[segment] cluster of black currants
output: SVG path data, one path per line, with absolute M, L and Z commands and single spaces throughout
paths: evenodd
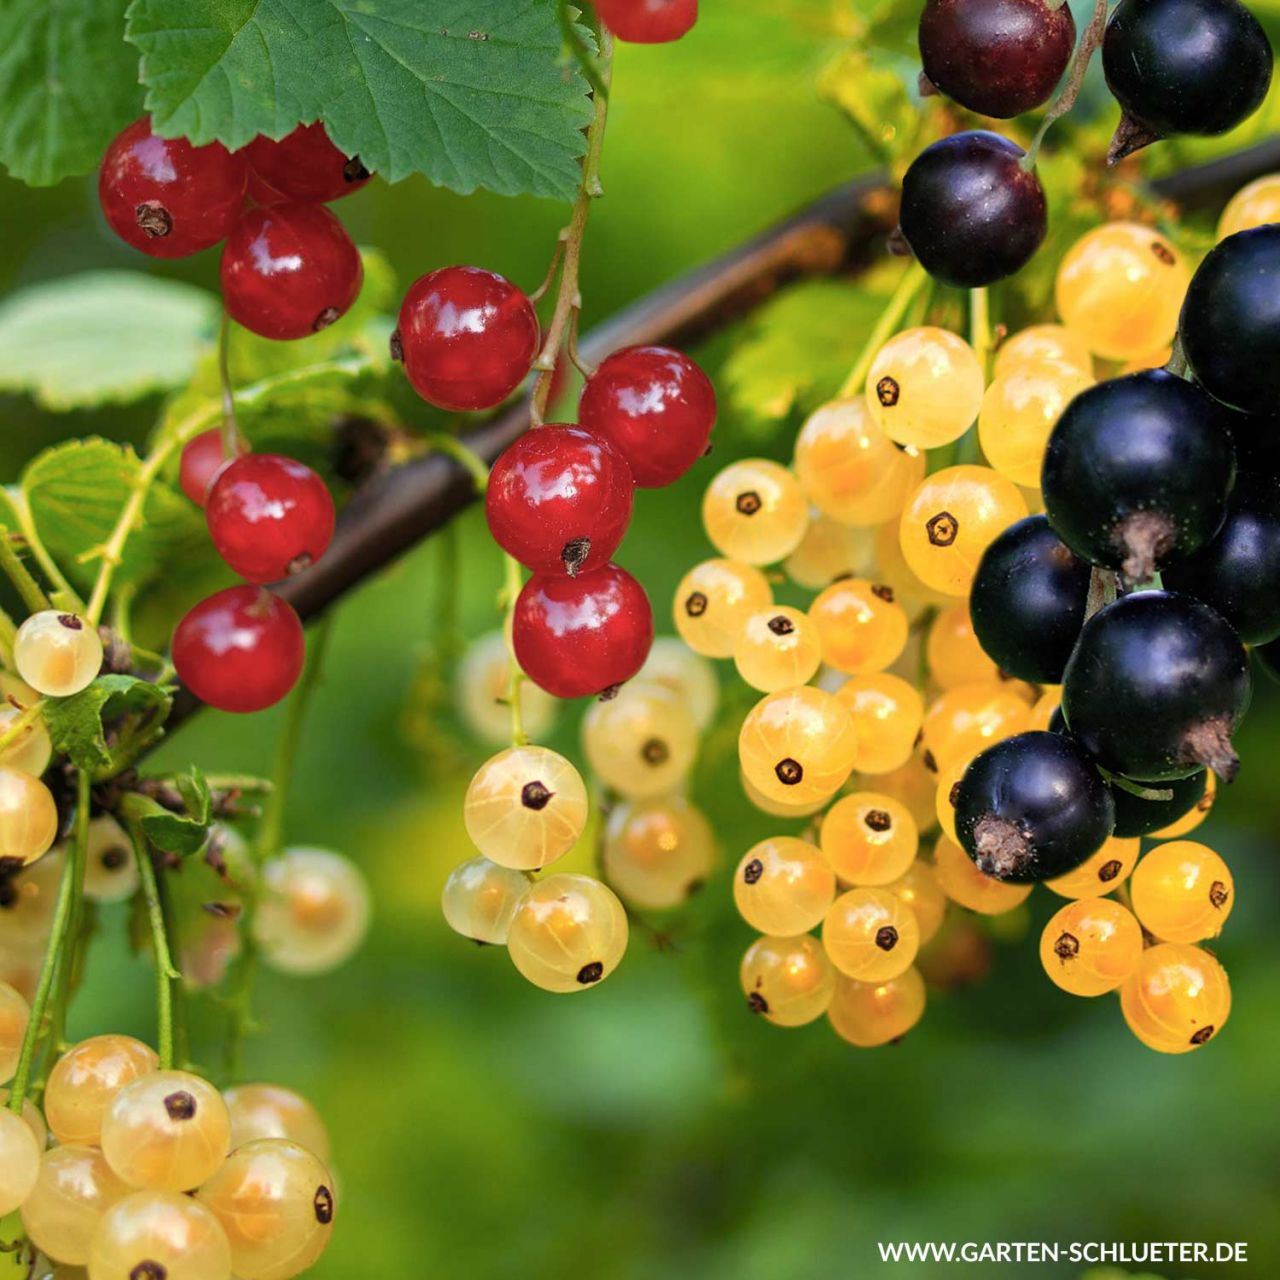
M 1106 23 L 1101 49 L 1107 84 L 1123 111 L 1109 154 L 1110 164 L 1159 139 L 1178 134 L 1219 135 L 1241 123 L 1260 106 L 1270 86 L 1273 50 L 1258 20 L 1236 0 L 1121 0 Z M 1015 274 L 1035 254 L 1047 231 L 1046 194 L 1034 170 L 1038 139 L 1028 151 L 1010 139 L 988 130 L 963 130 L 932 144 L 915 159 L 904 177 L 900 218 L 900 235 L 927 271 L 939 281 L 966 288 L 983 287 Z M 1082 38 L 1073 63 L 1077 26 L 1063 0 L 927 0 L 919 25 L 923 91 L 942 93 L 960 106 L 984 116 L 1007 120 L 1045 105 L 1068 69 L 1061 100 L 1050 110 L 1049 120 L 1070 106 L 1099 38 L 1101 13 Z
M 1268 282 L 1280 279 L 1280 224 L 1230 235 L 1207 256 L 1188 289 L 1178 328 L 1186 375 L 1152 369 L 1098 384 L 1074 398 L 1051 434 L 1041 473 L 1046 514 L 1020 520 L 991 544 L 979 565 L 970 597 L 974 630 L 987 653 L 1009 676 L 1062 686 L 1062 708 L 1047 732 L 1021 733 L 977 756 L 955 791 L 959 840 L 982 872 L 1006 881 L 1030 882 L 1065 874 L 1091 856 L 1109 836 L 1134 837 L 1152 833 L 1187 813 L 1204 795 L 1208 769 L 1230 783 L 1240 764 L 1231 740 L 1251 699 L 1248 644 L 1266 665 L 1280 634 L 1280 469 L 1270 408 L 1280 402 L 1280 296 Z

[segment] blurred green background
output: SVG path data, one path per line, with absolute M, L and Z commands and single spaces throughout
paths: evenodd
M 307 729 L 287 818 L 290 841 L 335 846 L 358 860 L 373 883 L 377 917 L 369 943 L 351 966 L 321 981 L 262 980 L 258 1002 L 265 1029 L 249 1046 L 250 1075 L 294 1085 L 317 1103 L 332 1129 L 342 1198 L 338 1232 L 315 1276 L 597 1277 L 618 1280 L 663 1276 L 779 1280 L 824 1275 L 938 1276 L 948 1267 L 877 1262 L 876 1240 L 1243 1240 L 1251 1246 L 1248 1266 L 1153 1267 L 1169 1276 L 1280 1275 L 1277 933 L 1280 699 L 1262 686 L 1241 747 L 1246 766 L 1202 833 L 1232 862 L 1240 897 L 1219 950 L 1236 992 L 1232 1022 L 1205 1052 L 1174 1059 L 1148 1053 L 1125 1029 L 1114 1000 L 1073 1001 L 1044 979 L 1035 954 L 1040 926 L 1058 903 L 1044 893 L 995 929 L 989 976 L 966 989 L 933 993 L 924 1024 L 894 1048 L 860 1053 L 820 1025 L 786 1033 L 745 1013 L 736 964 L 750 937 L 730 903 L 728 872 L 745 846 L 779 826 L 748 809 L 735 784 L 732 725 L 707 739 L 692 787 L 722 841 L 719 873 L 675 923 L 679 949 L 660 953 L 637 931 L 624 967 L 590 995 L 566 1000 L 530 989 L 498 949 L 478 949 L 448 934 L 437 907 L 443 876 L 470 852 L 459 817 L 467 776 L 487 753 L 445 712 L 410 744 L 402 731 L 415 674 L 440 637 L 437 587 L 443 555 L 465 564 L 462 627 L 469 637 L 495 627 L 499 558 L 475 509 L 458 522 L 456 540 L 425 545 L 345 601 Z M 593 211 L 582 272 L 587 323 L 740 240 L 872 162 L 851 129 L 814 91 L 821 68 L 858 29 L 850 7 L 819 0 L 712 0 L 692 36 L 674 47 L 621 49 L 603 167 L 607 196 Z M 339 207 L 356 239 L 386 252 L 402 280 L 455 261 L 482 263 L 532 287 L 541 277 L 565 211 L 545 202 L 456 197 L 418 182 L 374 184 Z M 1 179 L 0 290 L 100 266 L 144 267 L 214 286 L 215 254 L 182 265 L 143 263 L 104 231 L 90 180 L 36 193 Z M 663 631 L 677 577 L 709 552 L 696 518 L 699 495 L 713 469 L 747 450 L 789 454 L 789 437 L 762 444 L 731 418 L 722 422 L 715 455 L 669 491 L 644 491 L 620 560 L 648 586 Z M 70 1030 L 153 1035 L 149 964 L 126 950 L 121 908 L 108 914 Z M 171 741 L 160 758 L 171 767 L 266 772 L 278 714 L 240 719 L 205 712 Z M 151 419 L 137 408 L 53 418 L 14 398 L 0 399 L 3 477 L 52 439 L 95 431 L 141 439 Z M 203 1005 L 201 1059 L 216 1064 L 216 1017 Z M 551 744 L 576 752 L 576 707 L 562 716 Z M 721 671 L 729 705 L 747 705 L 731 671 Z M 974 1265 L 972 1276 L 1023 1274 L 1019 1268 Z M 1076 1275 L 1066 1263 L 1034 1275 Z

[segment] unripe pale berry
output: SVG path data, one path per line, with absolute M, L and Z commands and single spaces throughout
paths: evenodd
M 478 942 L 496 945 L 505 945 L 516 907 L 529 886 L 529 880 L 523 873 L 495 863 L 484 857 L 476 857 L 456 866 L 447 879 L 442 892 L 442 911 L 446 921 L 454 932 Z

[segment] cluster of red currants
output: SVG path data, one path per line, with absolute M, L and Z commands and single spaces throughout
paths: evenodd
M 1237 126 L 1259 108 L 1270 84 L 1273 64 L 1270 42 L 1256 18 L 1236 0 L 1123 0 L 1110 15 L 1100 42 L 1107 84 L 1124 112 L 1109 155 L 1112 163 L 1161 138 L 1182 134 L 1217 135 Z M 950 135 L 926 148 L 908 169 L 903 182 L 900 231 L 910 249 L 934 278 L 963 287 L 983 287 L 1016 273 L 1037 250 L 1048 228 L 1045 193 L 1034 171 L 1040 135 L 1028 150 L 994 131 L 968 129 Z M 928 0 L 918 26 L 924 90 L 945 95 L 959 106 L 983 116 L 1009 119 L 1046 104 L 1071 62 L 1076 29 L 1069 5 L 1045 0 Z M 1082 38 L 1059 103 L 1051 109 L 1045 126 L 1073 100 L 1102 30 L 1096 19 Z
M 331 142 L 320 123 L 300 127 L 278 142 L 261 136 L 235 154 L 216 143 L 197 147 L 185 140 L 158 137 L 145 117 L 126 128 L 109 146 L 100 170 L 99 197 L 108 223 L 125 242 L 154 257 L 188 256 L 224 241 L 220 278 L 227 315 L 248 329 L 271 340 L 298 340 L 339 320 L 358 296 L 364 275 L 360 255 L 343 226 L 325 205 L 361 187 L 371 176 L 358 159 L 345 157 Z M 180 678 L 204 702 L 230 712 L 251 712 L 270 706 L 288 693 L 301 671 L 305 648 L 301 625 L 292 607 L 264 589 L 313 563 L 327 549 L 334 530 L 334 502 L 323 480 L 307 466 L 282 455 L 244 453 L 233 429 L 208 431 L 185 444 L 179 473 L 184 493 L 205 509 L 214 545 L 230 567 L 250 585 L 225 589 L 196 605 L 180 622 L 173 637 L 173 659 Z
M 40 1108 L 27 1099 L 21 1114 L 0 1108 L 0 1217 L 20 1210 L 24 1232 L 41 1264 L 96 1280 L 162 1280 L 166 1277 L 260 1280 L 288 1280 L 313 1266 L 328 1246 L 336 1213 L 335 1185 L 328 1169 L 329 1141 L 322 1119 L 304 1098 L 278 1085 L 249 1084 L 220 1092 L 205 1079 L 187 1071 L 163 1070 L 152 1048 L 125 1035 L 102 1035 L 74 1045 L 53 1064 Z M 30 1009 L 20 993 L 0 981 L 0 1083 L 12 1078 Z

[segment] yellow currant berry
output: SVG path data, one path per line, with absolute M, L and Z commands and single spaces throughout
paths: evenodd
M 676 694 L 688 709 L 698 730 L 703 731 L 710 727 L 718 708 L 720 695 L 719 682 L 713 664 L 678 638 L 659 637 L 654 640 L 647 660 L 634 679 L 636 683 L 661 686 Z
M 1068 364 L 1044 360 L 997 377 L 985 393 L 979 418 L 979 440 L 982 451 L 990 465 L 1017 485 L 1035 488 L 1039 485 L 1043 460 L 1049 436 L 1065 409 L 1078 394 L 1093 385 L 1093 378 Z
M 1129 1029 L 1147 1046 L 1162 1053 L 1181 1054 L 1199 1048 L 1221 1031 L 1231 1010 L 1231 993 L 1227 973 L 1210 953 L 1192 945 L 1164 943 L 1144 950 L 1135 969 L 1121 988 L 1121 1009 Z
M 560 873 L 549 876 L 531 886 L 517 908 L 508 937 L 508 951 L 518 971 L 533 985 L 554 993 L 572 993 L 588 989 L 613 973 L 625 953 L 628 940 L 628 925 L 625 910 L 615 894 L 605 884 L 585 875 Z
M 929 629 L 926 644 L 926 659 L 931 676 L 941 689 L 946 690 L 965 684 L 996 681 L 1000 678 L 999 669 L 982 648 L 973 629 L 967 600 L 950 604 L 939 612 Z
M 905 807 L 915 822 L 918 832 L 927 832 L 936 824 L 935 803 L 936 776 L 925 765 L 918 754 L 913 754 L 912 758 L 901 767 L 888 773 L 872 775 L 857 779 L 858 789 L 871 790 L 897 801 Z
M 755 565 L 767 565 L 783 560 L 801 543 L 808 521 L 808 505 L 799 482 L 788 468 L 766 459 L 746 459 L 730 464 L 714 478 L 705 493 L 702 510 L 704 526 L 712 545 L 725 557 Z
M 234 1273 L 245 1280 L 289 1280 L 312 1267 L 326 1249 L 332 1234 L 336 1208 L 332 1177 L 322 1161 L 304 1146 L 287 1140 L 273 1138 L 254 1141 L 234 1151 L 212 1177 L 198 1191 L 196 1200 L 213 1214 L 227 1236 Z
M 33 863 L 51 848 L 57 835 L 58 819 L 56 804 L 47 786 L 35 776 L 10 767 L 0 767 L 0 865 L 23 866 Z
M 442 912 L 449 927 L 461 936 L 489 945 L 505 945 L 516 906 L 530 885 L 525 873 L 499 865 L 483 857 L 476 857 L 455 867 L 445 882 L 441 898 Z
M 958 842 L 955 824 L 955 806 L 958 795 L 960 783 L 973 757 L 963 757 L 938 773 L 935 800 L 935 811 L 939 827 L 949 840 Z
M 756 940 L 744 954 L 740 967 L 740 981 L 750 1011 L 779 1026 L 796 1027 L 813 1021 L 828 1010 L 835 988 L 837 975 L 820 942 L 809 933 L 791 937 L 765 936 Z
M 66 863 L 64 852 L 57 848 L 10 877 L 4 894 L 0 894 L 0 945 L 11 947 L 18 953 L 43 952 L 56 908 L 57 899 Z
M 1062 897 L 1076 899 L 1106 895 L 1120 887 L 1131 874 L 1139 856 L 1141 841 L 1137 838 L 1110 837 L 1098 851 L 1078 867 L 1062 876 L 1045 881 L 1045 886 Z
M 925 984 L 918 970 L 912 967 L 893 979 L 882 982 L 863 982 L 839 974 L 829 1010 L 829 1022 L 840 1037 L 856 1047 L 865 1048 L 877 1047 L 899 1039 L 912 1029 L 923 1015 L 926 1002 Z
M 103 662 L 103 647 L 96 628 L 78 615 L 50 609 L 33 614 L 19 627 L 13 642 L 14 662 L 20 678 L 39 693 L 47 696 L 64 697 L 80 692 L 97 676 Z
M 0 1110 L 0 1216 L 7 1215 L 19 1209 L 31 1195 L 36 1183 L 40 1166 L 41 1152 L 34 1135 L 23 1119 L 8 1109 Z
M 152 1191 L 176 1191 L 198 1187 L 218 1169 L 230 1150 L 230 1118 L 221 1094 L 203 1078 L 183 1071 L 155 1071 L 140 1076 L 115 1092 L 102 1120 L 101 1141 L 102 1151 L 113 1171 L 131 1186 Z
M 863 398 L 832 402 L 811 414 L 796 438 L 794 468 L 800 483 L 811 502 L 827 516 L 845 525 L 874 526 L 897 515 L 908 495 L 924 476 L 926 460 L 921 450 L 899 448 L 876 423 Z
M 826 913 L 822 927 L 823 946 L 836 969 L 843 975 L 868 983 L 884 982 L 897 977 L 912 965 L 919 947 L 919 927 L 912 911 L 899 897 L 884 888 L 858 887 L 839 895 Z
M 744 794 L 752 805 L 761 812 L 773 817 L 800 819 L 814 815 L 827 807 L 831 797 L 825 795 L 797 804 L 778 801 L 764 795 L 755 787 L 740 768 L 739 778 Z
M 749 616 L 735 646 L 734 659 L 737 670 L 746 683 L 764 693 L 805 684 L 815 675 L 822 661 L 822 645 L 817 624 L 803 611 L 783 606 L 774 606 Z
M 32 1243 L 50 1258 L 69 1265 L 82 1266 L 88 1261 L 92 1238 L 105 1212 L 133 1190 L 111 1170 L 100 1149 L 83 1145 L 56 1146 L 43 1154 L 35 1186 L 22 1207 L 21 1213 L 24 1230 Z
M 664 910 L 680 905 L 704 884 L 714 865 L 715 843 L 711 827 L 703 813 L 682 796 L 667 797 L 618 803 L 610 813 L 604 836 L 602 862 L 605 878 L 623 900 L 642 910 Z
M 362 944 L 369 928 L 371 908 L 368 886 L 361 872 L 349 859 L 329 850 L 291 847 L 262 866 L 262 894 L 254 920 L 254 936 L 268 965 L 281 972 L 302 976 L 326 973 L 348 961 Z
M 1079 334 L 1094 354 L 1110 360 L 1125 361 L 1169 344 L 1176 330 L 1180 309 L 1190 278 L 1188 269 L 1173 244 L 1156 230 L 1136 223 L 1114 222 L 1090 230 L 1069 249 L 1058 270 L 1055 289 L 1056 307 L 1066 327 Z
M 30 1130 L 36 1141 L 39 1151 L 43 1152 L 48 1147 L 48 1129 L 41 1111 L 30 1097 L 24 1098 L 21 1118 Z M 0 1088 L 0 1108 L 7 1106 L 11 1097 L 9 1088 Z
M 899 523 L 896 517 L 878 528 L 875 538 L 875 579 L 893 590 L 895 599 L 903 608 L 911 622 L 915 622 L 929 606 L 944 607 L 954 602 L 954 596 L 942 594 L 925 585 L 906 564 L 901 545 Z
M 983 915 L 999 915 L 1017 908 L 1031 893 L 1032 885 L 1007 883 L 989 877 L 980 872 L 960 846 L 942 834 L 937 841 L 934 851 L 934 864 L 938 883 L 948 898 L 967 909 Z
M 818 839 L 824 856 L 841 882 L 848 885 L 867 886 L 887 885 L 903 876 L 914 860 L 918 849 L 918 828 L 907 807 L 891 797 L 877 792 L 857 792 L 838 799 L 823 819 Z
M 17 737 L 0 755 L 0 765 L 38 777 L 43 774 L 51 759 L 52 747 L 48 732 L 42 719 L 36 719 L 20 731 Z M 10 703 L 0 703 L 0 737 L 10 732 L 23 713 Z
M 578 770 L 563 756 L 542 746 L 529 745 L 506 748 L 481 766 L 468 787 L 463 813 L 467 833 L 478 850 L 491 861 L 514 870 L 537 870 L 553 863 L 569 851 L 580 837 L 587 821 L 588 805 L 586 789 Z
M 831 584 L 810 605 L 809 613 L 820 638 L 822 659 L 827 665 L 845 673 L 854 674 L 882 671 L 896 661 L 905 648 L 909 631 L 908 616 L 895 599 L 892 587 L 860 579 L 847 579 Z
M 782 836 L 763 840 L 751 848 L 741 859 L 735 872 L 733 892 L 736 906 L 745 921 L 758 932 L 780 936 L 790 936 L 807 932 L 821 922 L 835 896 L 837 879 L 827 860 L 816 846 L 798 838 Z
M 84 893 L 88 899 L 101 903 L 119 902 L 131 897 L 137 890 L 139 882 L 139 870 L 129 837 L 116 819 L 109 814 L 103 814 L 90 820 L 88 825 Z
M 93 1236 L 88 1262 L 89 1280 L 228 1280 L 231 1275 L 231 1251 L 225 1232 L 211 1211 L 189 1196 L 163 1191 L 141 1191 L 122 1199 L 104 1213 Z
M 1220 241 L 1239 232 L 1274 223 L 1280 222 L 1280 174 L 1268 174 L 1251 182 L 1239 190 L 1228 202 L 1219 220 L 1216 239 Z
M 927 766 L 939 775 L 1003 739 L 1026 731 L 1032 710 L 1014 685 L 999 683 L 980 683 L 956 686 L 940 695 L 926 711 L 922 725 L 921 756 Z
M 1192 943 L 1216 937 L 1221 931 L 1234 905 L 1234 880 L 1225 861 L 1205 845 L 1190 841 L 1174 841 L 1153 847 L 1137 864 L 1130 881 L 1133 909 L 1143 926 L 1161 942 Z
M 827 516 L 814 512 L 801 544 L 783 562 L 783 570 L 794 584 L 818 592 L 840 578 L 864 576 L 871 571 L 874 560 L 875 526 L 860 527 L 843 524 Z
M 459 667 L 456 691 L 459 713 L 467 728 L 481 741 L 494 744 L 509 741 L 511 728 L 510 679 L 512 656 L 506 637 L 502 631 L 494 631 L 481 636 L 469 645 Z M 542 738 L 551 730 L 560 701 L 528 679 L 518 683 L 521 718 L 525 733 L 534 740 Z
M 13 1076 L 18 1067 L 22 1047 L 30 1017 L 30 1006 L 25 997 L 8 983 L 0 982 L 0 1083 L 8 1082 Z
M 739 763 L 747 780 L 767 799 L 786 804 L 801 805 L 832 796 L 849 778 L 856 752 L 856 737 L 851 714 L 834 696 L 811 686 L 804 686 L 764 696 L 746 716 L 739 735 Z
M 1206 785 L 1204 793 L 1195 806 L 1184 815 L 1167 826 L 1149 834 L 1149 839 L 1160 841 L 1174 839 L 1184 836 L 1197 829 L 1209 815 L 1216 799 L 1217 785 L 1216 775 L 1211 770 L 1206 772 Z
M 856 739 L 855 770 L 862 774 L 879 775 L 899 769 L 911 759 L 915 742 L 921 728 L 924 710 L 923 697 L 917 689 L 901 677 L 887 672 L 874 672 L 853 676 L 838 689 L 835 696 L 849 711 L 854 721 Z
M 104 1035 L 87 1039 L 74 1046 L 59 1058 L 50 1075 L 44 1097 L 46 1118 L 55 1138 L 64 1145 L 100 1145 L 104 1117 L 120 1089 L 141 1077 L 157 1070 L 159 1063 L 156 1053 L 140 1041 L 124 1035 Z
M 684 576 L 676 590 L 673 613 L 676 630 L 685 643 L 696 653 L 711 658 L 730 658 L 748 616 L 772 604 L 772 590 L 763 574 L 751 565 L 723 559 L 712 559 L 697 565 Z
M 923 450 L 947 444 L 959 439 L 975 421 L 982 400 L 984 381 L 982 369 L 973 348 L 960 336 L 938 327 L 924 326 L 903 331 L 888 341 L 875 356 L 867 377 L 866 402 L 872 418 L 892 442 Z
M 1136 969 L 1143 950 L 1142 929 L 1132 912 L 1111 898 L 1089 898 L 1074 901 L 1059 909 L 1046 925 L 1040 941 L 1041 963 L 1050 979 L 1064 991 L 1077 996 L 1097 996 L 1117 989 Z
M 330 1140 L 325 1124 L 314 1106 L 294 1090 L 278 1085 L 257 1083 L 237 1086 L 227 1090 L 224 1095 L 231 1123 L 231 1146 L 234 1151 L 252 1141 L 270 1138 L 286 1139 L 299 1144 L 315 1154 L 323 1162 L 328 1163 L 330 1152 Z
M 664 687 L 631 681 L 611 700 L 594 702 L 582 721 L 582 739 L 585 756 L 593 771 L 606 786 L 631 798 L 645 798 L 669 793 L 681 783 L 694 762 L 699 736 L 691 711 L 679 695 Z
M 1028 327 L 1006 339 L 996 353 L 993 375 L 998 379 L 1018 369 L 1032 367 L 1041 362 L 1055 362 L 1072 366 L 1093 380 L 1094 370 L 1092 354 L 1081 335 L 1061 325 L 1043 324 Z
M 949 901 L 938 883 L 935 869 L 931 863 L 918 858 L 901 878 L 884 887 L 897 896 L 912 912 L 917 922 L 920 948 L 924 946 L 936 936 L 946 916 Z
M 1025 500 L 1015 483 L 988 467 L 964 465 L 947 468 L 926 478 L 910 498 L 902 514 L 899 527 L 903 555 L 910 568 L 929 588 L 955 596 L 968 594 L 981 557 L 989 545 L 1006 527 L 1029 514 Z

